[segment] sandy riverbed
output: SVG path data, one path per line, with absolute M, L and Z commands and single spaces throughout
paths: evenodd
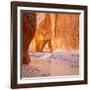
M 48 57 L 46 57 L 47 55 L 43 57 L 42 58 L 38 56 L 40 58 L 38 59 L 39 58 L 33 59 L 33 56 L 30 63 L 31 64 L 25 65 L 23 65 L 22 72 L 22 76 L 25 77 L 35 77 L 50 76 L 58 76 L 73 75 L 79 75 L 79 55 L 76 53 L 70 55 L 69 53 L 68 55 L 64 53 L 64 55 L 59 54 L 60 58 L 58 60 L 58 57 L 54 55 L 56 58 L 56 59 L 51 58 L 51 55 L 48 55 Z

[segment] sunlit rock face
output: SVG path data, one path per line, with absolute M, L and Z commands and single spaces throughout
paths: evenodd
M 52 13 L 46 14 L 48 13 L 36 13 L 37 17 L 36 15 L 37 19 L 37 23 L 36 32 L 32 41 L 30 45 L 30 46 L 29 50 L 34 51 L 40 51 L 42 45 L 41 44 L 44 40 L 47 37 L 43 37 L 41 33 L 41 30 L 43 33 L 46 29 L 46 31 L 51 30 L 50 32 L 51 44 L 53 51 L 62 50 L 79 50 L 79 14 L 70 14 L 64 13 L 58 14 Z M 44 46 L 43 51 L 50 51 L 50 48 L 47 42 Z M 48 17 L 48 19 L 46 18 L 44 17 Z
M 57 14 L 56 19 L 57 19 L 56 22 L 56 38 L 58 39 L 56 39 L 58 43 L 57 44 L 58 48 L 65 49 L 78 49 L 79 47 L 79 15 L 75 14 Z

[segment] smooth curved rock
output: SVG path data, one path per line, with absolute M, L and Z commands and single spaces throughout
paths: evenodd
M 22 36 L 23 50 L 23 57 L 22 55 L 23 59 L 23 64 L 26 64 L 30 62 L 30 57 L 28 53 L 28 51 L 29 45 L 33 38 L 35 33 L 36 27 L 36 14 L 34 13 L 28 13 L 24 12 L 23 14 L 22 12 L 22 29 L 23 35 Z

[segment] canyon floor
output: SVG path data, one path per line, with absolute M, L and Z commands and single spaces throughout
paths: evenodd
M 30 64 L 26 65 L 22 65 L 22 77 L 26 78 L 27 77 L 41 77 L 56 76 L 66 76 L 75 75 L 79 75 L 79 52 L 77 51 L 60 51 L 58 52 L 53 52 L 51 53 L 47 52 L 49 53 L 43 52 L 36 52 L 32 53 L 34 52 L 30 53 L 30 56 L 31 60 Z

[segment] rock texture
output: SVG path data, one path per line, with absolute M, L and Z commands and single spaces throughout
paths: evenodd
M 78 49 L 79 47 L 79 15 L 75 14 L 58 14 L 56 17 L 56 33 L 57 43 L 59 40 L 59 42 L 58 45 L 59 43 L 58 48 L 67 49 Z
M 23 63 L 25 64 L 29 62 L 30 62 L 30 58 L 28 54 L 28 51 L 29 45 L 33 38 L 36 30 L 36 14 L 34 13 L 24 13 L 26 12 L 22 13 L 22 30 L 23 34 L 22 37 L 23 49 L 23 53 L 22 51 L 23 55 L 22 53 L 23 57 Z
M 57 50 L 79 50 L 79 14 L 59 13 L 61 14 L 51 13 L 37 13 L 23 12 L 22 15 L 22 30 L 23 34 L 22 36 L 23 50 L 22 54 L 23 59 L 23 63 L 28 63 L 30 60 L 30 58 L 28 54 L 28 50 L 29 48 L 31 51 L 38 52 L 36 51 L 40 52 L 44 51 L 48 52 L 46 51 L 52 51 L 50 52 Z M 30 45 L 30 48 L 29 47 Z
M 78 50 L 79 48 L 79 14 L 75 14 L 63 13 L 58 14 L 54 13 L 38 13 L 37 16 L 38 17 L 37 20 L 37 26 L 35 35 L 33 40 L 30 45 L 30 50 L 35 51 L 40 51 L 42 45 L 40 44 L 43 42 L 46 37 L 45 36 L 43 37 L 41 33 L 41 31 L 43 32 L 49 30 L 51 30 L 51 34 L 50 32 L 49 37 L 51 38 L 51 42 L 53 51 L 56 50 Z M 43 49 L 43 51 L 50 51 L 48 45 L 47 43 Z M 44 17 L 48 17 L 48 19 L 46 18 Z M 50 15 L 50 19 L 49 17 Z

